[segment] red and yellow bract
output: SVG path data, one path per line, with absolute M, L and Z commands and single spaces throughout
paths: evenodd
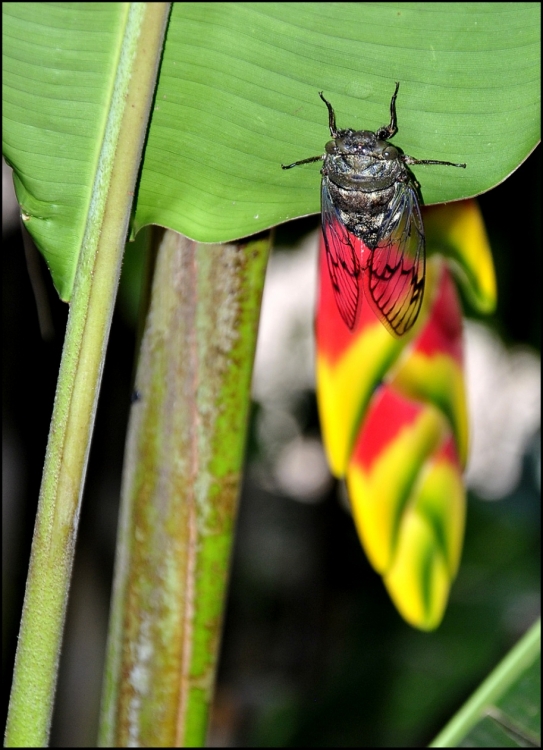
M 320 282 L 316 321 L 317 361 L 317 394 L 325 447 L 333 475 L 345 479 L 358 533 L 371 563 L 381 575 L 395 605 L 406 620 L 420 629 L 434 629 L 441 621 L 460 560 L 465 520 L 465 494 L 461 475 L 468 455 L 468 420 L 463 370 L 462 319 L 459 297 L 448 264 L 452 260 L 468 298 L 480 312 L 490 312 L 495 306 L 496 296 L 493 264 L 481 216 L 475 200 L 423 210 L 429 254 L 424 302 L 417 323 L 403 338 L 395 338 L 384 328 L 364 298 L 354 331 L 348 330 L 338 310 L 328 272 L 323 242 L 320 251 Z

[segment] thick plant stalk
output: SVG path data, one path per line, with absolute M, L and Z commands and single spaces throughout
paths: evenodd
M 269 237 L 242 244 L 200 245 L 168 230 L 163 236 L 157 258 L 151 302 L 141 348 L 126 450 L 121 515 L 102 715 L 101 740 L 102 745 L 200 746 L 205 743 L 208 711 L 213 687 L 245 441 L 251 377 L 261 296 L 269 246 Z

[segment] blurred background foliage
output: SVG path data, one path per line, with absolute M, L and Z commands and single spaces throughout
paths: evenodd
M 315 282 L 318 215 L 279 226 L 266 286 L 254 382 L 254 400 L 231 581 L 209 745 L 219 746 L 420 746 L 427 743 L 538 616 L 540 601 L 540 360 L 541 308 L 540 147 L 506 182 L 479 198 L 493 250 L 498 280 L 498 311 L 491 320 L 467 322 L 468 377 L 473 414 L 473 457 L 466 476 L 470 490 L 464 556 L 443 624 L 435 633 L 419 633 L 403 623 L 360 547 L 342 486 L 330 478 L 322 452 L 313 383 L 312 310 Z M 5 715 L 41 474 L 68 307 L 59 301 L 42 260 L 21 236 L 16 205 L 6 196 L 12 179 L 4 166 L 3 345 L 3 711 Z M 95 745 L 113 563 L 124 440 L 129 409 L 144 245 L 138 242 L 127 247 L 120 295 L 110 339 L 85 492 L 51 742 L 54 746 Z

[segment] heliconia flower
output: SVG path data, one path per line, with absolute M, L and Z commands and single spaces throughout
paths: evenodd
M 392 337 L 364 299 L 355 330 L 350 332 L 337 309 L 322 241 L 320 253 L 320 284 L 316 320 L 317 362 L 317 395 L 325 448 L 333 474 L 346 480 L 350 501 L 359 536 L 372 565 L 381 575 L 398 610 L 409 623 L 422 629 L 436 628 L 442 618 L 461 555 L 465 513 L 465 494 L 461 477 L 468 453 L 468 419 L 463 374 L 462 323 L 460 302 L 448 265 L 441 254 L 453 260 L 467 297 L 480 312 L 492 311 L 496 298 L 493 264 L 480 212 L 474 200 L 424 210 L 427 251 L 442 253 L 428 259 L 424 302 L 415 326 L 403 338 Z

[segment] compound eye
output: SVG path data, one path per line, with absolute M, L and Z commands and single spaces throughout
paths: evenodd
M 398 158 L 398 153 L 397 149 L 393 146 L 389 145 L 388 144 L 384 150 L 383 149 L 382 155 L 383 159 L 388 160 L 394 160 Z
M 325 150 L 327 154 L 333 154 L 337 153 L 337 148 L 336 141 L 332 140 L 331 140 L 327 142 L 325 146 Z

